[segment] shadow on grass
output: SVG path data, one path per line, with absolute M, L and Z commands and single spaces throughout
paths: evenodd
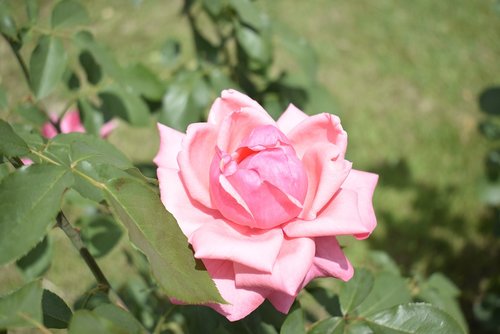
M 392 256 L 407 275 L 416 270 L 429 276 L 432 272 L 444 272 L 462 291 L 460 302 L 470 327 L 471 333 L 488 333 L 475 318 L 473 312 L 473 305 L 479 301 L 486 284 L 498 293 L 499 289 L 498 282 L 500 275 L 500 239 L 494 236 L 491 213 L 486 210 L 478 216 L 477 233 L 480 237 L 464 235 L 470 229 L 466 226 L 469 222 L 450 210 L 450 200 L 456 192 L 456 188 L 452 186 L 445 189 L 440 189 L 434 185 L 420 182 L 414 178 L 405 159 L 395 163 L 383 163 L 371 169 L 380 175 L 380 187 L 394 188 L 401 191 L 411 191 L 414 195 L 411 200 L 412 215 L 400 218 L 391 211 L 377 211 L 379 223 L 384 225 L 386 233 L 382 235 L 375 235 L 369 239 L 374 249 L 382 249 Z M 414 268 L 416 263 L 420 264 L 418 268 Z

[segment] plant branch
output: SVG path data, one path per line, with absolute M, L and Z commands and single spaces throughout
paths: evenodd
M 111 288 L 109 282 L 105 276 L 97 263 L 93 257 L 85 246 L 80 236 L 79 231 L 72 226 L 62 211 L 60 211 L 57 217 L 57 226 L 63 230 L 66 235 L 71 241 L 75 248 L 77 249 L 94 276 L 101 290 L 108 294 Z

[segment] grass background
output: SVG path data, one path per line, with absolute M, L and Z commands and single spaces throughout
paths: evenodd
M 378 0 L 374 1 L 334 1 L 330 0 L 296 1 L 275 1 L 257 2 L 271 19 L 287 25 L 310 42 L 316 51 L 319 63 L 318 77 L 336 99 L 338 112 L 349 135 L 348 158 L 354 162 L 354 168 L 380 173 L 380 183 L 374 199 L 379 224 L 372 237 L 362 244 L 386 251 L 394 257 L 405 273 L 429 274 L 436 271 L 444 271 L 463 291 L 462 301 L 469 318 L 472 303 L 487 289 L 496 284 L 500 285 L 500 242 L 492 234 L 492 221 L 480 198 L 480 190 L 484 177 L 484 158 L 490 144 L 478 134 L 477 125 L 481 117 L 478 105 L 478 96 L 483 89 L 500 82 L 500 14 L 495 0 L 419 1 Z M 181 1 L 135 0 L 87 1 L 88 7 L 95 22 L 92 28 L 99 40 L 109 45 L 122 63 L 142 62 L 156 69 L 161 78 L 168 79 L 169 70 L 161 66 L 159 51 L 163 42 L 169 37 L 176 37 L 182 42 L 184 61 L 188 62 L 193 53 L 187 20 L 180 13 Z M 47 276 L 69 301 L 75 298 L 93 281 L 91 276 L 60 231 L 54 231 L 56 257 Z M 134 129 L 123 125 L 109 139 L 137 162 L 151 161 L 159 142 L 153 125 L 145 129 Z M 22 98 L 26 90 L 7 45 L 0 41 L 0 82 L 14 98 Z M 113 282 L 126 279 L 125 258 L 117 249 L 100 261 Z M 20 284 L 20 277 L 13 266 L 0 269 L 0 293 Z M 50 7 L 50 1 L 42 1 L 45 13 Z M 55 100 L 48 103 L 57 107 L 60 101 Z

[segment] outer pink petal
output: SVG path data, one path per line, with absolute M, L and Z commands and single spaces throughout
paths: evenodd
M 43 124 L 41 131 L 42 136 L 49 139 L 55 137 L 58 133 L 56 129 L 50 122 L 47 122 Z
M 267 292 L 265 289 L 248 289 L 237 288 L 235 284 L 233 266 L 231 261 L 211 260 L 207 259 L 203 261 L 209 274 L 214 281 L 221 295 L 229 304 L 208 304 L 208 306 L 225 316 L 229 321 L 236 321 L 245 317 L 257 308 L 265 299 Z
M 193 232 L 205 224 L 212 223 L 217 220 L 223 220 L 217 211 L 208 209 L 191 198 L 185 188 L 179 171 L 175 169 L 165 168 L 158 168 L 157 171 L 162 202 L 167 210 L 174 216 L 182 231 L 189 239 Z
M 318 213 L 331 199 L 338 190 L 348 175 L 351 169 L 352 163 L 343 159 L 340 150 L 336 145 L 328 143 L 321 143 L 312 146 L 304 155 L 302 161 L 308 176 L 308 189 L 302 212 L 300 213 L 299 218 L 307 220 L 312 220 L 316 218 Z
M 230 260 L 261 271 L 271 272 L 281 247 L 283 240 L 283 234 L 281 229 L 274 229 L 263 231 L 248 228 L 234 227 L 227 223 L 215 223 L 205 224 L 195 231 L 189 240 L 195 251 L 195 258 L 207 259 Z
M 301 122 L 309 117 L 303 112 L 292 104 L 290 104 L 285 111 L 280 117 L 277 121 L 277 125 L 282 132 L 286 134 L 288 133 L 296 126 Z
M 281 312 L 287 314 L 289 311 L 296 297 L 295 295 L 289 295 L 280 291 L 274 291 L 267 296 L 267 298 L 276 309 Z
M 80 116 L 78 110 L 69 110 L 63 117 L 60 122 L 60 128 L 62 133 L 83 132 L 81 133 L 85 132 L 85 130 L 81 121 Z
M 347 135 L 340 124 L 340 120 L 337 116 L 325 113 L 312 116 L 303 121 L 293 128 L 287 135 L 296 151 L 299 158 L 302 158 L 306 151 L 313 145 L 319 143 L 332 143 L 339 147 L 342 158 L 345 154 L 347 143 Z
M 372 201 L 373 193 L 378 181 L 378 175 L 372 173 L 355 170 L 353 169 L 343 184 L 342 188 L 356 191 L 358 195 L 358 208 L 362 223 L 367 228 L 367 232 L 358 233 L 354 235 L 359 239 L 367 238 L 375 228 L 377 223 Z
M 254 109 L 259 112 L 266 113 L 264 109 L 260 105 L 260 104 L 246 95 L 232 89 L 221 91 L 221 97 L 216 99 L 210 110 L 208 118 L 208 123 L 216 125 L 220 125 L 223 121 L 231 112 L 238 111 L 242 108 L 249 107 Z
M 250 135 L 255 128 L 264 125 L 275 125 L 275 121 L 265 112 L 260 112 L 252 108 L 245 107 L 228 115 L 220 125 L 219 134 L 217 140 L 217 145 L 221 150 L 230 154 L 234 152 L 240 145 L 245 138 Z
M 160 145 L 159 150 L 153 161 L 158 167 L 163 168 L 168 168 L 179 169 L 177 161 L 177 154 L 181 151 L 182 147 L 181 145 L 182 141 L 185 136 L 184 134 L 176 130 L 166 126 L 160 123 L 157 123 L 157 127 L 160 135 Z
M 216 152 L 216 141 L 217 131 L 214 126 L 206 123 L 195 123 L 188 126 L 186 135 L 182 143 L 182 149 L 178 156 L 178 162 L 184 183 L 191 197 L 199 202 L 208 208 L 212 208 L 209 189 L 210 167 L 214 156 Z
M 234 264 L 236 285 L 241 288 L 246 288 L 250 289 L 259 288 L 269 289 L 271 291 L 280 291 L 291 295 L 296 296 L 304 279 L 312 264 L 315 251 L 314 241 L 309 238 L 297 238 L 293 239 L 285 239 L 275 264 L 271 273 L 260 272 L 237 263 Z
M 283 229 L 286 235 L 290 237 L 316 237 L 325 236 L 348 235 L 364 235 L 371 232 L 370 228 L 363 222 L 360 215 L 359 200 L 357 192 L 349 189 L 341 188 L 337 193 L 318 215 L 315 220 L 307 221 L 298 219 L 286 225 Z
M 306 276 L 306 278 L 303 283 L 302 287 L 304 287 L 313 279 L 317 277 L 334 277 L 346 281 L 350 280 L 353 276 L 354 270 L 351 264 L 344 254 L 335 237 L 321 237 L 315 238 L 316 248 L 316 253 L 311 268 Z

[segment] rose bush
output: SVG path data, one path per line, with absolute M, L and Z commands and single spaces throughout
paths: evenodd
M 232 321 L 243 318 L 259 306 L 266 298 L 281 312 L 287 313 L 299 291 L 314 277 L 332 276 L 347 281 L 353 276 L 353 269 L 336 240 L 337 235 L 353 235 L 359 239 L 367 238 L 376 226 L 376 219 L 372 205 L 372 195 L 378 179 L 377 175 L 352 169 L 352 163 L 346 160 L 347 134 L 342 128 L 338 117 L 327 113 L 308 116 L 291 104 L 278 121 L 274 121 L 258 103 L 247 96 L 234 90 L 225 90 L 212 106 L 207 122 L 191 124 L 184 134 L 161 124 L 158 125 L 161 139 L 159 152 L 155 158 L 163 205 L 173 214 L 194 250 L 195 257 L 202 260 L 222 296 L 230 304 L 214 304 L 208 305 Z
M 80 117 L 78 110 L 70 110 L 63 115 L 59 122 L 61 133 L 66 133 L 79 132 L 83 133 L 86 132 Z M 54 125 L 50 122 L 45 122 L 42 126 L 41 132 L 44 137 L 48 138 L 52 138 L 56 136 L 58 132 Z M 113 119 L 103 124 L 100 130 L 100 136 L 105 139 L 116 127 L 116 123 Z M 58 115 L 54 113 L 51 113 L 50 116 L 52 122 L 58 122 Z

